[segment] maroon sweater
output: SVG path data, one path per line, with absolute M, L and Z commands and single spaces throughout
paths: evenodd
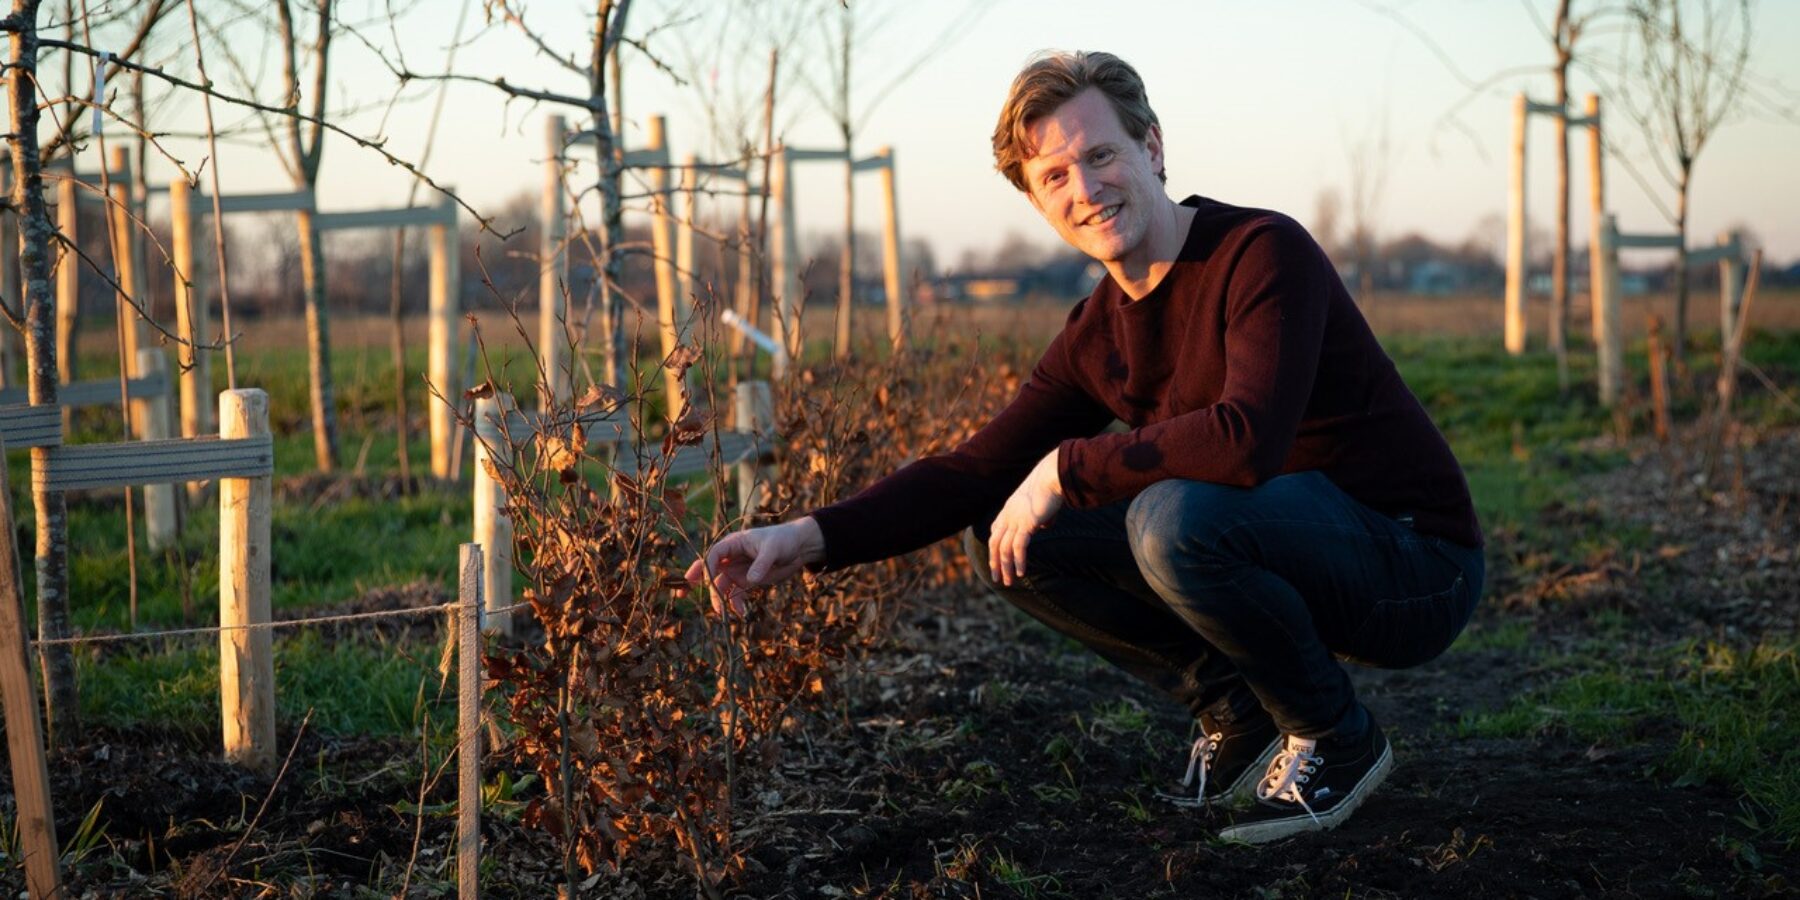
M 1175 264 L 1149 295 L 1133 302 L 1109 276 L 1074 308 L 1015 399 L 979 432 L 948 454 L 919 459 L 846 500 L 812 512 L 825 537 L 827 570 L 905 553 L 992 518 L 1031 468 L 1055 446 L 1066 504 L 1079 509 L 1127 500 L 1157 481 L 1178 478 L 1249 487 L 1290 472 L 1318 470 L 1358 502 L 1389 515 L 1411 514 L 1417 530 L 1475 547 L 1483 541 L 1464 476 L 1449 447 L 1380 346 L 1324 253 L 1301 226 L 1283 215 L 1190 197 L 1196 216 Z M 1116 417 L 1131 430 L 1102 432 Z

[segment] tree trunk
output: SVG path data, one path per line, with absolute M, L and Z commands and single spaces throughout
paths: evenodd
M 854 167 L 849 130 L 847 126 L 844 130 L 845 163 L 844 176 L 845 201 L 844 206 L 844 239 L 840 264 L 839 291 L 837 311 L 835 356 L 840 359 L 849 355 L 851 339 L 851 322 L 855 273 Z
M 595 136 L 595 150 L 599 174 L 598 190 L 601 207 L 599 243 L 600 292 L 602 311 L 602 327 L 606 331 L 603 378 L 606 383 L 625 391 L 632 366 L 628 356 L 624 325 L 623 295 L 613 287 L 618 283 L 621 260 L 615 249 L 624 242 L 621 204 L 621 166 L 615 148 L 615 133 L 608 110 L 606 76 L 608 35 L 622 33 L 629 9 L 629 0 L 614 7 L 612 0 L 599 0 L 593 39 L 594 44 L 590 67 L 590 108 Z
M 36 30 L 37 0 L 13 0 L 14 21 L 7 84 L 14 125 L 8 142 L 13 166 L 13 206 L 19 210 L 21 289 L 27 326 L 27 350 L 29 361 L 29 401 L 34 405 L 57 404 L 58 374 L 54 302 L 49 273 L 49 250 L 54 231 L 43 196 L 43 181 L 39 158 L 36 65 L 38 42 Z M 67 575 L 67 508 L 64 493 L 34 489 L 38 629 L 40 641 L 65 637 L 68 632 Z M 79 726 L 73 655 L 65 645 L 39 648 L 46 696 L 49 746 L 73 739 Z M 48 463 L 49 448 L 31 449 L 33 470 L 40 470 Z
M 1674 264 L 1675 316 L 1672 350 L 1678 373 L 1685 370 L 1687 343 L 1687 316 L 1689 301 L 1687 233 L 1689 209 L 1688 203 L 1691 181 L 1692 159 L 1680 160 L 1676 230 L 1679 243 Z
M 339 451 L 332 376 L 330 366 L 329 318 L 324 280 L 324 262 L 320 235 L 310 210 L 298 214 L 298 224 L 308 346 L 311 412 L 316 464 L 320 472 L 332 472 L 336 467 Z
M 1569 256 L 1570 252 L 1570 161 L 1567 118 L 1568 112 L 1567 69 L 1570 57 L 1564 52 L 1559 54 L 1558 63 L 1555 69 L 1555 103 L 1560 111 L 1554 118 L 1556 161 L 1556 231 L 1553 249 L 1551 310 L 1547 336 L 1556 361 L 1560 389 L 1565 392 L 1569 389 L 1567 340 L 1570 300 Z

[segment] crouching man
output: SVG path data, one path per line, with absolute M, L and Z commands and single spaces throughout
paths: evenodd
M 997 166 L 1066 242 L 1102 263 L 1109 275 L 1074 308 L 1014 400 L 972 438 L 948 454 L 915 461 L 850 498 L 791 522 L 727 535 L 688 571 L 738 603 L 747 588 L 908 552 L 961 531 L 982 579 L 1013 604 L 1186 705 L 1200 722 L 1181 796 L 1190 802 L 1247 801 L 1220 836 L 1256 843 L 1342 823 L 1393 767 L 1390 743 L 1355 693 L 1339 659 L 1381 667 L 1418 666 L 1445 651 L 1470 618 L 1484 579 L 1482 539 L 1465 479 L 1449 447 L 1378 344 L 1324 253 L 1302 228 L 1284 215 L 1191 196 L 1177 203 L 1166 192 L 1163 136 L 1137 71 L 1110 53 L 1046 53 L 1028 64 L 1012 85 L 992 140 Z

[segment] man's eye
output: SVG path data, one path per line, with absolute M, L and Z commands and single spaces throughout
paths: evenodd
M 1064 175 L 1060 172 L 1054 172 L 1045 175 L 1043 180 L 1045 184 L 1053 184 L 1060 183 L 1063 179 Z
M 1091 158 L 1094 163 L 1104 163 L 1110 161 L 1114 154 L 1113 150 L 1101 150 L 1095 152 Z

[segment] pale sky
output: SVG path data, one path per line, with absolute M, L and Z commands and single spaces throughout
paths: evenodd
M 1502 71 L 1547 64 L 1551 53 L 1526 8 L 1549 17 L 1550 0 L 1202 2 L 996 0 L 983 16 L 952 0 L 852 1 L 858 16 L 887 19 L 856 54 L 852 75 L 859 107 L 954 24 L 949 44 L 883 99 L 857 134 L 858 156 L 890 143 L 897 152 L 902 231 L 931 241 L 940 264 L 953 263 L 966 247 L 989 251 L 1013 232 L 1049 246 L 1056 239 L 1022 197 L 993 170 L 988 137 L 1010 78 L 1033 52 L 1044 48 L 1109 49 L 1139 68 L 1164 127 L 1172 196 L 1200 193 L 1233 203 L 1279 209 L 1311 225 L 1319 193 L 1329 187 L 1348 192 L 1349 146 L 1371 141 L 1384 114 L 1392 137 L 1386 188 L 1377 221 L 1383 237 L 1419 230 L 1441 241 L 1459 241 L 1505 207 L 1511 96 L 1521 88 L 1548 100 L 1551 82 L 1545 72 L 1518 73 L 1472 92 L 1455 73 L 1480 81 Z M 1752 65 L 1767 96 L 1787 91 L 1791 118 L 1741 116 L 1723 126 L 1698 161 L 1692 207 L 1692 239 L 1701 243 L 1729 224 L 1748 225 L 1778 262 L 1800 257 L 1800 53 L 1800 1 L 1764 0 L 1757 5 Z M 453 85 L 429 171 L 486 212 L 542 184 L 544 104 L 509 99 L 489 85 Z M 638 0 L 630 30 L 653 50 L 703 83 L 753 99 L 766 74 L 768 24 L 749 19 L 756 6 Z M 394 153 L 415 160 L 423 147 L 434 87 L 414 82 L 406 102 L 386 110 L 396 82 L 356 40 L 340 39 L 332 79 L 333 105 L 365 107 L 343 123 L 357 133 L 386 135 Z M 582 79 L 543 60 L 513 28 L 484 22 L 480 0 L 465 0 L 472 6 L 456 71 L 569 94 L 585 93 Z M 665 114 L 673 151 L 715 158 L 697 89 L 677 86 L 639 53 L 628 51 L 625 75 L 628 139 L 640 147 L 643 115 Z M 405 175 L 373 154 L 334 138 L 324 157 L 320 208 L 337 211 L 399 204 L 407 194 Z M 822 2 L 785 60 L 778 123 L 790 146 L 830 146 L 838 141 L 828 115 L 785 63 L 813 65 L 837 4 Z M 373 19 L 363 32 L 370 42 L 401 48 L 414 71 L 439 72 L 464 0 L 419 0 L 393 30 Z M 841 168 L 814 163 L 796 179 L 803 232 L 841 228 Z M 558 52 L 585 59 L 591 3 L 539 0 L 525 8 Z M 219 167 L 228 191 L 285 189 L 285 177 L 254 139 L 224 151 Z M 1669 227 L 1623 165 L 1607 162 L 1608 202 L 1627 232 L 1659 232 Z M 1534 118 L 1530 194 L 1533 220 L 1548 225 L 1552 207 L 1551 127 Z M 1571 135 L 1575 243 L 1587 243 L 1587 134 Z M 250 33 L 233 45 L 246 66 L 262 65 L 273 95 L 275 50 Z M 1642 139 L 1617 115 L 1618 138 L 1639 149 L 1637 167 L 1671 209 L 1674 195 L 1642 154 Z M 878 181 L 867 175 L 859 184 L 859 225 L 879 228 Z M 193 128 L 199 104 L 187 99 L 164 115 Z M 1383 10 L 1394 10 L 1431 37 L 1447 60 Z M 1617 33 L 1592 36 L 1592 47 L 1611 53 Z M 1577 98 L 1598 85 L 1576 73 L 1571 88 Z M 202 154 L 197 145 L 169 144 L 192 163 Z M 230 75 L 215 59 L 208 67 L 222 84 Z M 192 67 L 185 48 L 171 67 Z

